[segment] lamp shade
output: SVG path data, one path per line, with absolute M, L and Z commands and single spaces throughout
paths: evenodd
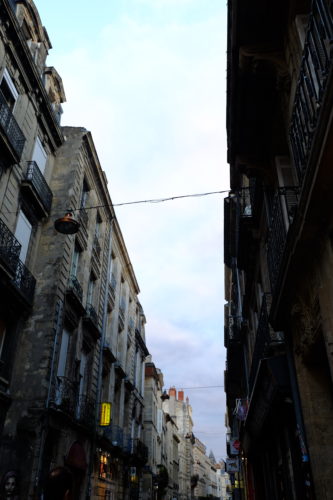
M 70 234 L 74 234 L 78 232 L 80 225 L 74 218 L 72 213 L 71 212 L 67 212 L 65 216 L 56 220 L 54 224 L 54 226 L 57 232 L 68 235 Z

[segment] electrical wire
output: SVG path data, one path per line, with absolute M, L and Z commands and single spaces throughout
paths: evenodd
M 184 387 L 181 389 L 179 390 L 189 390 L 202 389 L 219 388 L 224 388 L 224 385 L 216 385 L 214 386 L 198 386 L 188 387 Z
M 89 210 L 103 208 L 108 208 L 124 206 L 129 205 L 150 203 L 153 204 L 161 203 L 174 200 L 187 198 L 202 197 L 218 194 L 230 193 L 230 189 L 225 190 L 215 191 L 201 193 L 195 193 L 184 195 L 173 196 L 169 197 L 154 199 L 148 199 L 131 201 L 118 203 L 104 204 L 97 205 L 77 208 L 67 207 L 63 209 L 60 208 L 56 210 L 56 212 L 65 211 L 72 212 L 79 212 L 82 210 Z M 5 211 L 2 213 L 17 213 L 15 212 L 11 212 Z

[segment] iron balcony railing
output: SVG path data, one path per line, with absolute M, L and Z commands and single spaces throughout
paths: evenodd
M 7 103 L 6 100 L 1 91 L 0 92 L 0 126 L 3 132 L 5 133 L 8 140 L 19 159 L 20 159 L 23 151 L 26 139 L 21 129 L 17 123 L 14 117 L 12 112 Z
M 31 184 L 38 196 L 43 206 L 47 213 L 49 213 L 51 209 L 52 199 L 53 195 L 43 175 L 38 167 L 37 163 L 34 161 L 30 161 L 26 163 L 28 164 L 27 169 L 25 180 Z
M 76 418 L 78 421 L 87 427 L 92 427 L 95 423 L 95 400 L 89 396 L 85 395 L 78 395 L 77 399 Z
M 124 434 L 123 441 L 123 451 L 128 454 L 130 454 L 132 451 L 132 445 L 133 441 L 130 434 Z
M 100 258 L 101 251 L 101 247 L 99 242 L 98 237 L 97 235 L 94 236 L 93 245 L 93 249 L 98 259 L 99 258 Z
M 97 326 L 98 324 L 98 315 L 93 305 L 88 303 L 86 306 L 86 316 L 90 318 L 93 323 Z
M 51 401 L 50 406 L 59 409 L 74 419 L 87 427 L 93 426 L 95 422 L 95 400 L 89 396 L 85 395 L 79 394 L 79 387 L 78 383 L 64 376 L 57 376 L 51 392 Z
M 299 188 L 295 186 L 293 187 L 286 187 L 278 188 L 274 195 L 273 200 L 267 242 L 267 251 L 268 267 L 272 292 L 274 292 L 280 271 L 287 237 L 288 230 L 294 219 L 297 208 L 299 197 Z
M 36 282 L 35 278 L 19 258 L 21 247 L 21 245 L 13 234 L 2 220 L 0 218 L 0 259 L 4 267 L 8 269 L 12 276 L 12 283 L 30 305 L 32 304 Z
M 252 217 L 252 206 L 251 201 L 250 188 L 248 187 L 243 187 L 240 191 L 240 215 L 241 217 L 246 219 Z
M 13 273 L 15 273 L 21 249 L 21 245 L 14 235 L 9 229 L 4 222 L 0 218 L 0 258 L 4 266 L 5 266 Z
M 68 288 L 74 293 L 81 303 L 82 303 L 83 295 L 83 291 L 81 286 L 78 280 L 75 275 L 71 275 L 69 281 Z
M 138 460 L 144 463 L 146 463 L 148 459 L 148 449 L 146 445 L 139 439 L 134 439 L 133 442 L 133 455 L 135 455 Z
M 305 41 L 299 79 L 297 85 L 290 128 L 290 141 L 295 165 L 297 172 L 299 185 L 302 186 L 317 124 L 323 101 L 330 69 L 332 65 L 333 53 L 332 49 L 333 43 L 333 15 L 330 3 L 324 0 L 313 0 L 309 23 Z
M 13 283 L 24 297 L 29 304 L 31 305 L 33 301 L 34 293 L 36 282 L 35 278 L 23 263 L 18 259 L 15 276 L 13 279 Z
M 72 416 L 76 415 L 77 405 L 78 383 L 74 382 L 68 378 L 63 376 L 57 376 L 54 384 L 52 389 L 51 398 L 51 405 L 61 410 L 68 415 Z
M 269 344 L 271 339 L 270 332 L 270 327 L 268 318 L 267 299 L 270 300 L 270 294 L 264 294 L 262 300 L 261 309 L 260 309 L 258 325 L 253 353 L 252 358 L 249 381 L 249 394 L 251 394 L 254 385 L 255 379 L 259 365 L 260 360 L 265 357 L 265 347 Z

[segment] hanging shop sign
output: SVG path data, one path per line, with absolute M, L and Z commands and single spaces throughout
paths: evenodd
M 102 402 L 101 404 L 100 421 L 99 425 L 102 426 L 109 426 L 111 422 L 111 408 L 112 406 L 110 402 Z
M 230 454 L 233 455 L 239 455 L 240 446 L 240 442 L 239 438 L 235 437 L 231 437 L 230 442 Z
M 226 461 L 226 471 L 230 473 L 239 472 L 239 461 L 238 457 L 234 458 L 227 458 Z

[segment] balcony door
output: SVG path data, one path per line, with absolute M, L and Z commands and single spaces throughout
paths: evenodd
M 6 68 L 4 71 L 1 81 L 0 86 L 0 90 L 3 97 L 4 98 L 9 109 L 13 112 L 18 96 L 18 92 Z
M 32 230 L 32 225 L 29 221 L 21 209 L 18 216 L 17 223 L 15 232 L 15 236 L 21 245 L 20 256 L 21 261 L 24 263 L 26 262 L 29 246 Z
M 44 174 L 46 164 L 47 160 L 47 154 L 38 136 L 37 137 L 35 143 L 33 152 L 32 157 L 32 161 L 34 161 L 37 165 L 41 173 Z
M 66 385 L 65 381 L 67 358 L 70 334 L 66 329 L 63 329 L 58 362 L 57 373 L 56 400 L 56 402 L 59 406 L 61 404 L 64 397 L 68 396 L 66 393 Z

